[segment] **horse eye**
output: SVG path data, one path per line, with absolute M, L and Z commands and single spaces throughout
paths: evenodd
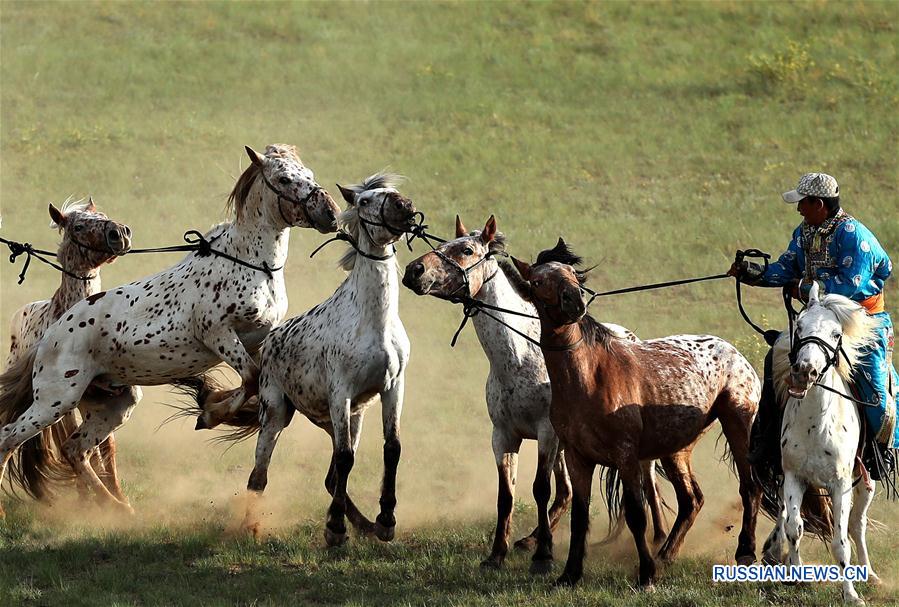
M 75 225 L 73 229 L 75 232 L 79 232 L 83 230 L 83 226 L 79 224 L 80 225 Z
M 472 249 L 468 247 L 466 247 L 463 251 L 464 254 L 469 256 L 474 254 L 474 253 Z
M 292 182 L 290 178 L 286 176 L 283 176 L 279 178 L 279 182 L 283 185 L 288 185 Z
M 835 330 L 832 334 L 832 338 L 835 339 L 835 340 L 840 338 L 841 336 L 840 332 L 836 331 Z
M 369 201 L 368 199 L 364 199 L 359 202 L 359 204 L 362 206 L 367 206 L 367 205 Z
M 536 281 L 532 281 L 532 286 L 536 287 L 540 287 L 542 283 L 542 282 L 538 280 Z

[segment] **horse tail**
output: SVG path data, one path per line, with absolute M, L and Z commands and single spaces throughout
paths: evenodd
M 9 462 L 11 485 L 13 489 L 21 488 L 29 495 L 37 499 L 49 497 L 49 482 L 55 480 L 73 480 L 75 471 L 58 457 L 60 450 L 54 448 L 56 443 L 52 435 L 52 426 L 45 429 L 39 434 L 28 441 L 15 451 Z M 39 344 L 35 344 L 27 352 L 12 363 L 0 376 L 0 427 L 6 426 L 18 420 L 33 404 L 33 370 Z
M 618 469 L 612 466 L 600 466 L 599 475 L 600 482 L 603 487 L 602 495 L 607 508 L 608 522 L 608 532 L 606 537 L 599 543 L 606 544 L 615 540 L 623 529 L 623 486 Z
M 225 392 L 223 384 L 209 373 L 203 373 L 198 375 L 179 379 L 171 382 L 175 392 L 185 397 L 188 401 L 172 405 L 177 411 L 165 421 L 176 418 L 185 417 L 197 417 L 197 422 L 195 429 L 199 430 L 211 427 L 204 422 L 205 415 L 210 405 L 210 398 Z M 258 433 L 261 428 L 258 399 L 252 398 L 244 402 L 239 409 L 226 419 L 220 420 L 221 424 L 232 429 L 213 439 L 216 442 L 223 442 L 236 443 L 251 437 Z
M 79 425 L 75 413 L 69 412 L 53 425 L 43 429 L 40 433 L 22 444 L 9 462 L 9 475 L 14 485 L 24 490 L 26 494 L 37 500 L 46 500 L 53 496 L 52 485 L 69 485 L 76 479 L 76 474 L 70 463 L 63 456 L 62 445 L 77 429 Z

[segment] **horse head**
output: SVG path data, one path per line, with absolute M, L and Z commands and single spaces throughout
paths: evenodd
M 412 228 L 417 211 L 411 199 L 399 193 L 396 188 L 403 177 L 387 173 L 377 173 L 364 180 L 361 184 L 344 187 L 338 184 L 341 194 L 350 207 L 340 215 L 339 222 L 360 245 L 360 235 L 364 235 L 369 245 L 378 248 L 383 248 L 397 241 Z
M 418 258 L 407 265 L 403 279 L 403 284 L 418 295 L 429 294 L 439 298 L 450 299 L 457 297 L 475 297 L 485 283 L 490 280 L 498 269 L 492 256 L 505 253 L 505 238 L 502 233 L 498 232 L 495 218 L 491 215 L 482 230 L 468 231 L 457 214 L 456 219 L 456 238 L 443 244 L 436 249 Z
M 535 305 L 541 318 L 555 327 L 577 323 L 586 315 L 587 309 L 583 297 L 583 285 L 587 278 L 587 272 L 575 268 L 582 263 L 582 258 L 574 253 L 561 237 L 554 248 L 542 251 L 533 266 L 513 257 L 513 263 L 526 284 L 514 285 L 521 296 Z
M 116 257 L 127 253 L 131 247 L 131 231 L 128 226 L 111 220 L 104 214 L 98 211 L 92 199 L 88 197 L 87 201 L 66 201 L 60 210 L 52 204 L 49 205 L 49 214 L 52 220 L 51 227 L 60 230 L 64 236 L 59 248 L 58 256 L 65 269 L 85 271 L 97 268 L 105 263 L 114 261 Z
M 229 204 L 233 206 L 239 219 L 263 214 L 270 224 L 280 227 L 295 227 L 314 228 L 323 233 L 335 232 L 336 228 L 336 217 L 340 209 L 326 190 L 317 184 L 312 171 L 303 165 L 294 146 L 282 144 L 274 144 L 266 147 L 264 154 L 260 154 L 248 146 L 245 148 L 251 163 L 238 180 L 229 198 Z M 258 182 L 261 186 L 261 198 L 248 196 Z M 246 207 L 257 203 L 261 208 L 254 213 Z
M 835 370 L 848 380 L 851 368 L 855 364 L 860 349 L 874 340 L 880 321 L 868 315 L 863 307 L 845 297 L 836 294 L 820 295 L 818 284 L 814 283 L 810 291 L 808 304 L 796 320 L 789 353 L 790 371 L 787 380 L 787 393 L 795 399 L 803 399 L 810 388 L 830 371 Z

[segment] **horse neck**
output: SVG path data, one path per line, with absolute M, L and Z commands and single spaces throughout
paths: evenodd
M 289 227 L 279 218 L 271 218 L 267 210 L 272 205 L 264 206 L 264 197 L 271 194 L 258 179 L 249 194 L 241 212 L 213 245 L 215 249 L 220 249 L 244 261 L 258 265 L 265 263 L 270 267 L 279 268 L 285 264 L 288 255 L 289 235 Z
M 392 245 L 380 247 L 369 242 L 367 238 L 361 237 L 358 243 L 359 249 L 366 254 L 376 257 L 392 256 L 385 260 L 376 260 L 357 254 L 353 267 L 345 284 L 354 291 L 357 304 L 359 308 L 359 320 L 377 327 L 383 327 L 391 317 L 398 317 L 398 301 L 399 285 Z
M 483 314 L 479 314 L 473 317 L 472 321 L 483 350 L 492 364 L 497 368 L 504 368 L 508 366 L 503 364 L 511 361 L 520 362 L 530 353 L 541 359 L 538 349 L 507 326 L 499 323 Z M 536 309 L 517 294 L 505 275 L 493 261 L 488 266 L 488 272 L 495 272 L 491 280 L 483 284 L 474 299 L 489 305 L 536 316 Z M 490 314 L 500 317 L 506 323 L 537 340 L 539 334 L 539 324 L 537 320 L 510 314 L 490 311 Z
M 80 277 L 91 277 L 87 280 L 82 280 L 61 272 L 61 282 L 51 299 L 51 306 L 56 314 L 60 314 L 79 301 L 100 291 L 101 287 L 99 268 L 93 263 L 86 259 L 85 252 L 75 244 L 64 241 L 60 246 L 57 254 L 57 258 L 63 268 L 68 272 Z
M 544 347 L 543 352 L 551 382 L 563 382 L 568 385 L 592 386 L 606 383 L 603 377 L 615 371 L 615 360 L 608 348 L 597 341 L 593 346 L 589 344 L 584 337 L 580 323 L 557 326 L 541 315 L 541 344 L 552 347 L 572 345 L 581 342 L 571 349 L 557 350 Z

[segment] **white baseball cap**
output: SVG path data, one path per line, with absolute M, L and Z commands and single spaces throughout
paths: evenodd
M 818 198 L 833 198 L 839 196 L 839 187 L 835 178 L 825 173 L 808 173 L 803 175 L 800 179 L 796 189 L 786 192 L 782 194 L 783 200 L 787 203 L 797 203 L 809 195 Z

